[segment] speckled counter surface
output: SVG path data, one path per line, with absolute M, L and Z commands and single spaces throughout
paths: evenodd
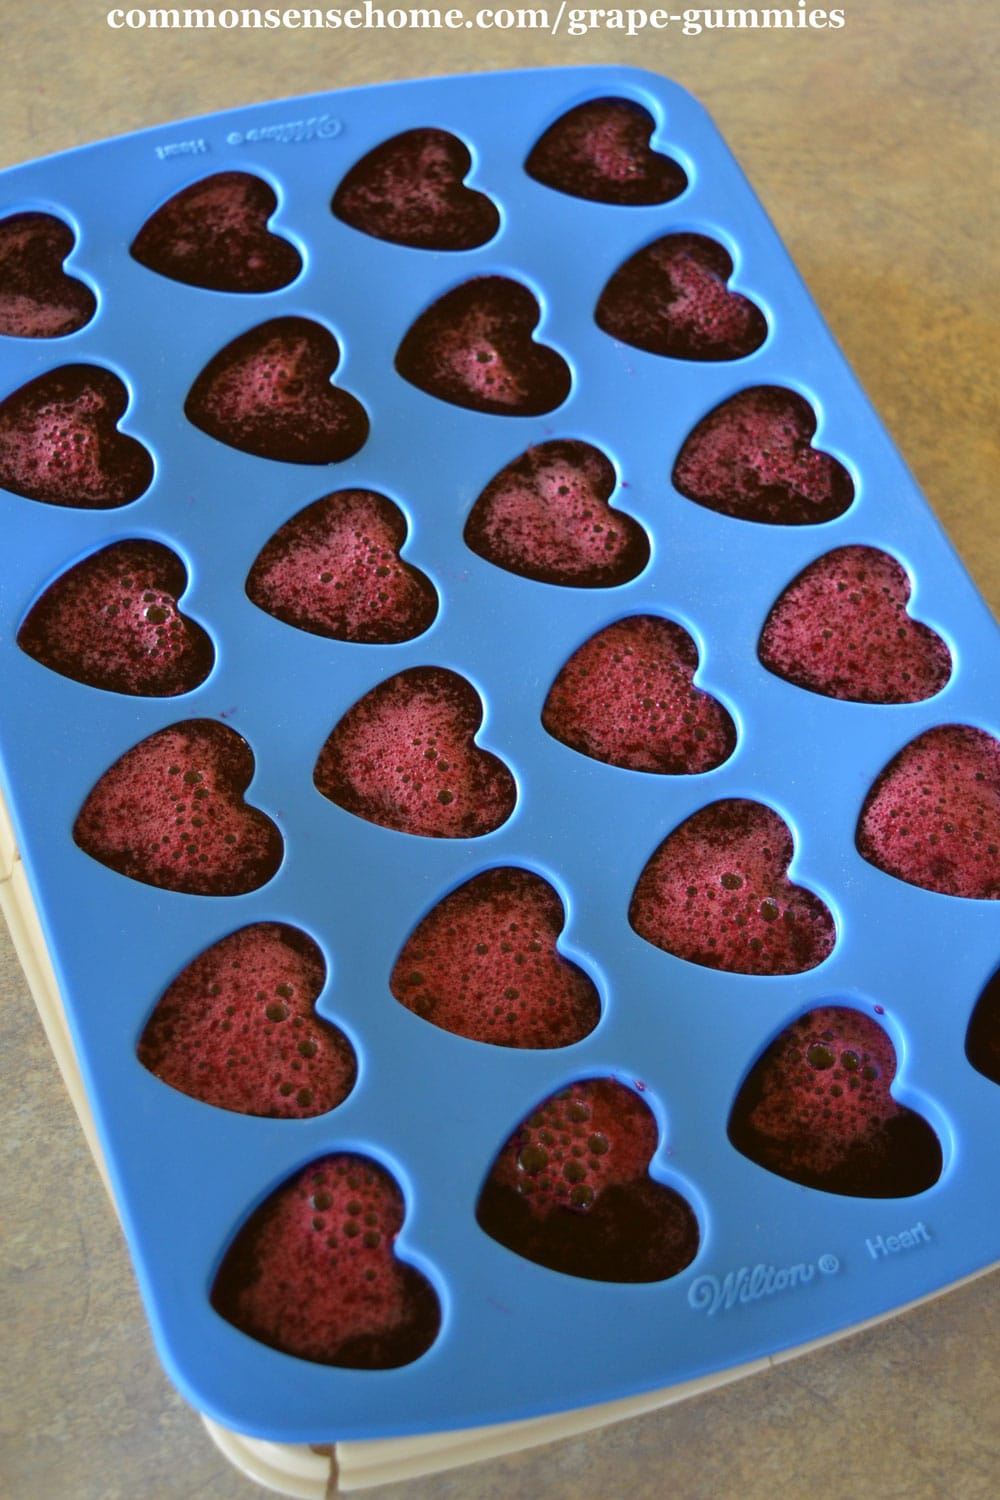
M 710 109 L 767 207 L 855 369 L 993 609 L 1000 610 L 1000 508 L 996 504 L 995 377 L 999 308 L 995 293 L 997 106 L 992 96 L 1000 27 L 978 0 L 849 0 L 840 31 L 660 33 L 630 42 L 618 32 L 559 39 L 522 33 L 114 32 L 104 24 L 104 7 L 56 0 L 43 8 L 3 6 L 4 87 L 0 96 L 0 164 L 6 165 L 108 135 L 241 103 L 399 77 L 522 66 L 620 62 L 657 69 L 694 91 Z M 593 1435 L 431 1479 L 366 1492 L 375 1500 L 487 1500 L 517 1492 L 542 1500 L 834 1497 L 993 1500 L 1000 1486 L 1000 1274 L 996 1272 L 918 1310 L 735 1386 Z M 213 1448 L 195 1414 L 173 1393 L 155 1358 L 119 1231 L 58 1075 L 6 934 L 0 940 L 2 1114 L 7 1148 L 0 1183 L 0 1495 L 5 1500 L 232 1499 L 257 1493 Z

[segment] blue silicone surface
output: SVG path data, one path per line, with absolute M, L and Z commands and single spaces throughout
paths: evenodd
M 155 479 L 139 500 L 119 510 L 66 510 L 0 491 L 0 745 L 5 793 L 49 945 L 157 1344 L 174 1381 L 198 1408 L 230 1427 L 284 1441 L 377 1437 L 526 1417 L 686 1381 L 851 1326 L 1000 1259 L 995 1177 L 1000 1088 L 969 1066 L 963 1046 L 972 1006 L 1000 958 L 1000 906 L 916 889 L 872 867 L 853 838 L 864 795 L 893 754 L 927 728 L 952 722 L 1000 731 L 997 629 L 837 348 L 737 165 L 701 107 L 664 79 L 623 68 L 578 68 L 387 85 L 234 111 L 73 151 L 0 175 L 0 215 L 37 208 L 61 217 L 77 235 L 67 269 L 97 292 L 98 312 L 83 329 L 59 340 L 3 338 L 0 398 L 62 363 L 95 363 L 119 374 L 131 397 L 121 426 L 154 454 Z M 403 1190 L 407 1218 L 396 1251 L 428 1276 L 442 1303 L 441 1332 L 426 1355 L 402 1369 L 356 1372 L 303 1362 L 260 1345 L 216 1316 L 207 1296 L 224 1251 L 247 1214 L 304 1163 L 336 1150 L 363 1152 L 389 1169 Z M 528 1262 L 484 1235 L 474 1219 L 478 1193 L 500 1146 L 536 1103 L 574 1079 L 597 1076 L 641 1084 L 661 1130 L 652 1175 L 684 1193 L 699 1219 L 700 1249 L 689 1268 L 663 1283 L 624 1285 L 577 1279 Z M 247 922 L 293 922 L 318 942 L 330 972 L 318 1009 L 350 1036 L 360 1061 L 356 1088 L 333 1112 L 300 1122 L 246 1117 L 207 1106 L 163 1084 L 136 1061 L 137 1038 L 164 987 L 200 951 Z M 805 1011 L 829 1003 L 875 1008 L 898 1051 L 895 1096 L 929 1120 L 944 1150 L 940 1180 L 915 1198 L 880 1201 L 810 1190 L 763 1170 L 729 1145 L 726 1120 L 742 1079 L 768 1042 Z M 428 1024 L 392 998 L 388 975 L 409 932 L 447 891 L 497 864 L 537 870 L 561 893 L 568 917 L 560 946 L 595 978 L 603 1017 L 586 1039 L 560 1050 L 521 1051 L 464 1040 Z M 286 852 L 276 876 L 251 894 L 217 899 L 159 890 L 108 870 L 72 842 L 73 821 L 94 783 L 144 736 L 189 717 L 220 719 L 246 737 L 256 764 L 247 799 L 278 822 Z M 629 927 L 629 896 L 653 849 L 692 812 L 723 797 L 747 797 L 778 810 L 795 837 L 791 877 L 818 893 L 834 914 L 838 940 L 828 960 L 802 975 L 762 977 L 716 972 L 661 952 Z M 475 839 L 426 839 L 372 825 L 324 799 L 312 784 L 314 761 L 330 730 L 363 693 L 400 670 L 429 663 L 462 673 L 486 705 L 478 742 L 506 761 L 518 782 L 515 812 L 497 831 Z M 131 698 L 67 680 L 18 650 L 15 632 L 39 592 L 74 561 L 123 536 L 161 539 L 182 556 L 191 577 L 182 607 L 211 633 L 217 661 L 203 685 L 175 699 Z M 731 710 L 738 747 L 722 767 L 701 776 L 649 776 L 586 759 L 543 732 L 540 710 L 557 671 L 580 644 L 609 622 L 645 611 L 679 621 L 699 644 L 698 682 Z M 794 687 L 761 668 L 755 646 L 771 604 L 806 563 L 845 543 L 866 543 L 896 555 L 915 582 L 910 610 L 947 640 L 955 666 L 947 688 L 926 702 L 894 707 L 835 701 Z M 298 632 L 255 608 L 243 589 L 250 564 L 280 524 L 319 496 L 350 485 L 391 495 L 408 519 L 405 557 L 434 581 L 441 608 L 427 633 L 398 646 L 351 645 Z M 477 557 L 462 541 L 466 516 L 487 481 L 531 445 L 557 436 L 587 440 L 611 456 L 623 488 L 614 497 L 651 537 L 650 564 L 623 587 L 575 590 L 521 579 Z M 260 460 L 211 439 L 184 418 L 185 395 L 207 361 L 236 335 L 280 313 L 309 316 L 333 330 L 342 350 L 335 381 L 367 407 L 371 436 L 353 458 L 329 467 Z M 722 516 L 685 500 L 670 484 L 678 447 L 700 418 L 737 390 L 764 383 L 800 391 L 819 417 L 814 442 L 850 470 L 856 498 L 841 518 L 821 526 L 764 526 Z M 573 371 L 569 399 L 544 417 L 499 417 L 446 405 L 395 375 L 394 352 L 415 317 L 448 288 L 485 273 L 512 275 L 536 292 L 543 314 L 535 336 L 561 352 Z M 670 229 L 707 233 L 732 251 L 734 280 L 767 314 L 767 342 L 746 359 L 702 364 L 645 354 L 609 339 L 592 318 L 599 290 L 628 255 Z M 378 142 L 423 124 L 451 130 L 472 152 L 470 182 L 500 206 L 501 230 L 478 250 L 440 255 L 381 242 L 334 219 L 329 198 L 347 169 Z M 280 292 L 249 296 L 204 291 L 155 274 L 129 257 L 128 244 L 159 203 L 214 170 L 253 171 L 279 198 L 271 227 L 302 250 L 303 272 Z M 612 95 L 641 102 L 657 120 L 653 145 L 685 165 L 690 185 L 671 203 L 634 209 L 578 200 L 530 180 L 522 166 L 540 132 L 576 102 Z M 744 1267 L 748 1291 L 729 1306 L 714 1293 Z M 909 1229 L 910 1248 L 883 1254 L 878 1246 Z

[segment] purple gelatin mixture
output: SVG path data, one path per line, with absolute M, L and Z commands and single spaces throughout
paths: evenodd
M 751 300 L 727 288 L 734 267 L 729 253 L 715 241 L 697 234 L 667 235 L 636 253 L 615 272 L 599 298 L 594 318 L 602 330 L 623 343 L 654 354 L 689 360 L 719 361 L 740 359 L 760 347 L 767 335 L 767 321 Z
M 191 719 L 158 731 L 131 748 L 100 778 L 85 801 L 72 830 L 75 843 L 94 859 L 127 877 L 163 889 L 199 895 L 232 896 L 256 889 L 274 876 L 283 855 L 282 838 L 272 820 L 243 801 L 255 767 L 249 746 L 236 732 L 213 720 Z
M 666 203 L 679 195 L 687 185 L 687 175 L 676 161 L 651 149 L 649 144 L 655 125 L 652 115 L 640 105 L 625 98 L 599 98 L 575 107 L 559 118 L 541 137 L 530 153 L 524 168 L 530 176 L 549 187 L 569 195 L 602 203 L 634 206 Z
M 773 809 L 747 799 L 729 799 L 710 804 L 686 820 L 660 845 L 642 872 L 631 901 L 628 919 L 636 932 L 652 944 L 690 962 L 726 972 L 761 975 L 796 974 L 814 968 L 830 955 L 836 938 L 832 914 L 815 894 L 788 881 L 786 872 L 793 855 L 793 840 L 787 825 Z
M 326 980 L 326 965 L 316 944 L 295 928 L 266 921 L 242 928 L 205 950 L 177 976 L 162 995 L 145 1028 L 137 1049 L 140 1062 L 162 1081 L 204 1103 L 243 1114 L 284 1119 L 300 1119 L 326 1113 L 344 1100 L 354 1085 L 358 1066 L 353 1049 L 343 1033 L 315 1013 L 315 1002 Z
M 339 186 L 332 202 L 332 213 L 352 227 L 373 237 L 413 248 L 437 251 L 462 251 L 475 248 L 493 238 L 501 224 L 498 210 L 489 197 L 463 185 L 472 160 L 465 145 L 450 133 L 434 127 L 411 129 L 380 144 L 354 165 Z
M 648 1168 L 659 1143 L 658 1128 L 650 1107 L 632 1089 L 612 1078 L 580 1080 L 542 1102 L 521 1124 L 502 1148 L 487 1178 L 477 1206 L 477 1220 L 486 1233 L 524 1258 L 563 1273 L 593 1280 L 628 1283 L 660 1281 L 678 1274 L 693 1260 L 699 1246 L 699 1226 L 690 1205 L 677 1191 L 651 1179 Z
M 118 430 L 117 423 L 128 407 L 128 392 L 120 379 L 104 368 L 83 364 L 66 365 L 33 379 L 0 402 L 0 486 L 27 498 L 52 505 L 82 509 L 112 509 L 131 503 L 144 493 L 153 478 L 153 459 L 140 442 Z
M 225 171 L 203 179 L 175 194 L 147 220 L 131 245 L 131 255 L 150 270 L 185 284 L 221 292 L 260 293 L 275 291 L 289 284 L 300 273 L 302 262 L 299 253 L 288 241 L 268 230 L 268 222 L 278 206 L 274 191 L 263 180 L 246 172 Z
M 64 261 L 75 246 L 75 236 L 67 224 L 52 215 L 39 212 L 24 212 L 0 220 L 0 334 L 24 338 L 59 338 L 72 333 L 85 326 L 95 314 L 96 300 L 90 288 L 64 271 Z
M 609 764 L 632 770 L 669 775 L 695 775 L 718 767 L 732 754 L 737 737 L 731 716 L 716 699 L 692 684 L 699 658 L 694 641 L 681 626 L 657 616 L 630 616 L 605 628 L 579 648 L 560 671 L 543 706 L 542 724 L 551 735 L 580 753 Z
M 918 702 L 937 694 L 951 678 L 952 656 L 945 642 L 928 627 L 912 619 L 907 610 L 911 589 L 905 571 L 894 558 L 874 547 L 853 545 L 829 552 L 805 569 L 786 589 L 769 614 L 758 646 L 759 659 L 769 671 L 806 690 L 841 700 L 889 704 Z
M 966 725 L 947 724 L 929 730 L 906 745 L 882 771 L 866 797 L 857 826 L 856 845 L 862 856 L 882 871 L 926 890 L 973 899 L 1000 900 L 1000 742 L 984 730 Z
M 214 647 L 204 630 L 180 611 L 177 601 L 188 585 L 186 568 L 174 552 L 159 542 L 136 540 L 114 543 L 68 569 L 38 598 L 18 631 L 17 643 L 26 653 L 56 672 L 90 686 L 131 695 L 172 696 L 193 690 L 208 676 L 214 661 Z
M 587 1036 L 600 1019 L 600 1001 L 594 984 L 582 969 L 560 956 L 556 946 L 565 922 L 565 910 L 557 893 L 547 881 L 524 869 L 498 868 L 476 876 L 440 901 L 409 937 L 393 968 L 390 984 L 394 996 L 413 1013 L 451 1033 L 495 1045 L 535 1049 L 566 1046 Z
M 810 445 L 817 423 L 810 405 L 798 394 L 777 386 L 750 387 L 715 408 L 698 424 L 684 442 L 674 468 L 673 483 L 681 494 L 701 505 L 725 515 L 749 521 L 785 525 L 806 525 L 829 521 L 845 512 L 854 498 L 854 485 L 846 469 L 837 460 Z
M 322 794 L 356 816 L 400 832 L 438 838 L 474 838 L 493 831 L 509 818 L 517 798 L 513 776 L 501 760 L 476 746 L 474 737 L 483 719 L 483 705 L 473 687 L 455 672 L 439 667 L 416 667 L 400 673 L 378 685 L 351 708 L 329 736 L 318 759 L 313 780 Z
M 425 631 L 437 615 L 438 595 L 427 577 L 399 557 L 408 531 L 403 513 L 389 498 L 368 490 L 342 490 L 319 499 L 284 524 L 259 553 L 245 584 L 248 596 L 261 609 L 292 626 L 328 638 L 358 643 L 391 644 L 409 640 Z
M 250 1216 L 228 1249 L 211 1291 L 211 1303 L 220 1315 L 251 1338 L 297 1358 L 345 1368 L 375 1370 L 396 1368 L 414 1361 L 432 1345 L 440 1327 L 440 1307 L 435 1292 L 421 1272 L 396 1258 L 393 1246 L 404 1220 L 402 1193 L 389 1173 L 371 1159 L 347 1153 L 335 1153 L 318 1159 L 286 1181 Z
M 194 425 L 224 444 L 258 457 L 300 464 L 326 464 L 347 460 L 364 445 L 370 428 L 365 410 L 353 395 L 329 383 L 340 359 L 339 345 L 329 330 L 308 318 L 289 316 L 274 319 L 249 330 L 222 349 L 198 376 L 185 402 L 185 414 Z
M 535 296 L 522 284 L 504 276 L 483 276 L 467 281 L 443 295 L 418 317 L 400 344 L 395 363 L 398 373 L 412 384 L 442 401 L 493 415 L 523 416 L 544 414 L 562 404 L 570 392 L 571 374 L 563 357 L 531 336 L 542 314 Z
M 464 538 L 471 550 L 500 568 L 540 582 L 573 587 L 613 587 L 629 581 L 643 570 L 649 558 L 649 539 L 635 520 L 607 504 L 617 482 L 614 467 L 600 450 L 577 440 L 553 440 L 528 449 L 493 478 L 476 501 L 466 523 Z
M 942 1169 L 942 1147 L 927 1121 L 894 1099 L 890 1090 L 896 1071 L 895 1049 L 888 1035 L 873 1019 L 854 1008 L 832 1005 L 816 1009 L 789 1026 L 758 1059 L 739 1091 L 729 1122 L 728 1136 L 736 1148 L 760 1166 L 802 1186 L 837 1194 L 875 1198 L 899 1198 L 923 1192 L 937 1181 Z

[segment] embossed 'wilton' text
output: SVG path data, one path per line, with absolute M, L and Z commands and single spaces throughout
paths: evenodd
M 817 1271 L 826 1276 L 834 1274 L 841 1268 L 838 1257 L 825 1253 L 814 1263 L 797 1263 L 788 1267 L 759 1264 L 752 1268 L 746 1266 L 728 1272 L 723 1279 L 708 1273 L 692 1282 L 688 1294 L 689 1305 L 695 1310 L 704 1312 L 709 1316 L 777 1294 L 794 1290 L 810 1283 Z

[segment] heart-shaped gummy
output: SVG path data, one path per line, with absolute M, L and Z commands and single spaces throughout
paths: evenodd
M 556 944 L 565 923 L 565 909 L 555 889 L 540 876 L 519 868 L 496 868 L 482 873 L 449 894 L 425 917 L 406 941 L 389 979 L 392 993 L 407 1009 L 447 1031 L 477 1041 L 524 1049 L 567 1046 L 589 1034 L 600 1019 L 600 1001 L 594 984 L 583 970 L 560 955 Z
M 743 520 L 785 525 L 815 524 L 831 520 L 845 512 L 853 500 L 854 486 L 846 469 L 832 456 L 810 446 L 817 423 L 811 406 L 798 394 L 781 387 L 761 386 L 745 389 L 713 410 L 693 429 L 681 448 L 673 473 L 673 485 L 686 497 L 714 511 Z
M 443 401 L 483 413 L 514 416 L 536 415 L 553 410 L 567 398 L 572 383 L 569 368 L 560 354 L 531 338 L 542 312 L 534 295 L 522 284 L 504 276 L 484 276 L 471 279 L 443 295 L 417 318 L 402 340 L 395 361 L 397 372 L 412 384 Z
M 637 252 L 614 273 L 601 294 L 594 315 L 599 327 L 617 340 L 650 353 L 681 359 L 704 361 L 734 360 L 750 354 L 764 342 L 768 331 L 765 317 L 751 300 L 727 289 L 734 263 L 722 245 L 702 235 L 685 233 L 666 235 Z
M 222 349 L 198 376 L 185 402 L 185 414 L 195 426 L 225 444 L 258 457 L 304 464 L 326 464 L 345 460 L 359 450 L 368 436 L 369 424 L 365 410 L 352 394 L 331 385 L 330 378 L 341 358 L 337 341 L 328 329 L 305 317 L 287 316 L 274 319 L 249 330 Z
M 192 690 L 206 678 L 214 662 L 214 648 L 204 629 L 181 613 L 177 601 L 187 586 L 187 572 L 179 557 L 163 544 L 146 540 L 116 542 L 76 564 L 52 583 L 32 607 L 17 634 L 17 645 L 48 668 L 80 682 L 110 691 L 135 695 L 172 696 Z
M 973 1010 L 966 1038 L 966 1054 L 969 1061 L 978 1071 L 995 1083 L 1000 1084 L 1000 969 L 998 969 L 985 986 Z
M 372 689 L 345 714 L 322 747 L 313 777 L 319 792 L 349 812 L 386 828 L 427 837 L 468 838 L 487 834 L 505 822 L 513 810 L 517 794 L 513 777 L 500 759 L 476 746 L 474 737 L 483 719 L 482 703 L 473 687 L 455 672 L 439 667 L 418 667 L 401 672 Z
M 650 1178 L 648 1167 L 658 1145 L 658 1127 L 650 1109 L 633 1090 L 612 1078 L 580 1080 L 542 1102 L 522 1123 L 504 1145 L 490 1171 L 476 1208 L 479 1225 L 495 1240 L 529 1260 L 565 1274 L 611 1282 L 652 1282 L 670 1278 L 689 1266 L 699 1247 L 699 1229 L 690 1205 L 678 1192 Z
M 59 506 L 86 509 L 114 509 L 136 500 L 149 486 L 154 472 L 151 456 L 142 444 L 118 430 L 117 423 L 128 405 L 128 393 L 122 381 L 106 369 L 88 364 L 65 365 L 31 380 L 0 403 L 0 486 L 27 498 Z
M 416 1359 L 432 1345 L 440 1326 L 440 1304 L 428 1280 L 413 1267 L 397 1259 L 393 1247 L 404 1221 L 403 1197 L 391 1174 L 370 1159 L 345 1152 L 320 1157 L 285 1181 L 244 1223 L 226 1252 L 210 1294 L 214 1309 L 243 1333 L 283 1353 L 325 1365 L 368 1370 L 397 1368 Z
M 428 628 L 438 611 L 437 593 L 427 577 L 398 556 L 407 534 L 406 518 L 392 500 L 367 490 L 342 490 L 315 501 L 282 526 L 261 551 L 251 569 L 246 586 L 247 595 L 257 606 L 284 622 L 311 633 L 342 641 L 390 644 L 412 639 Z
M 853 1008 L 825 1005 L 803 1016 L 780 1034 L 756 1062 L 739 1091 L 728 1125 L 729 1140 L 741 1153 L 769 1171 L 804 1186 L 838 1194 L 874 1198 L 909 1197 L 935 1184 L 942 1170 L 942 1148 L 932 1128 L 921 1116 L 896 1101 L 890 1092 L 896 1069 L 895 1051 L 889 1036 L 874 1020 Z
M 96 300 L 89 287 L 63 270 L 63 263 L 75 245 L 74 234 L 63 221 L 44 212 L 24 212 L 0 220 L 0 334 L 26 338 L 53 338 L 65 336 L 83 327 L 94 315 Z
M 830 551 L 801 572 L 784 591 L 768 615 L 757 650 L 762 663 L 771 672 L 800 687 L 835 699 L 883 704 L 912 703 L 931 697 L 942 689 L 951 675 L 951 655 L 945 643 L 932 629 L 912 619 L 905 609 L 910 596 L 910 583 L 901 565 L 888 554 L 870 546 L 852 545 Z
M 555 440 L 531 447 L 497 474 L 480 494 L 468 517 L 464 534 L 465 543 L 482 558 L 506 570 L 540 582 L 577 587 L 612 587 L 638 576 L 650 558 L 647 534 L 633 519 L 607 504 L 617 482 L 612 464 L 600 450 L 579 440 Z
M 1000 742 L 986 731 L 966 725 L 948 724 L 929 730 L 906 745 L 881 772 L 866 797 L 858 823 L 856 841 L 860 855 L 881 870 L 912 885 L 944 894 L 979 899 L 1000 900 Z
M 378 145 L 351 168 L 338 188 L 332 202 L 332 212 L 350 226 L 373 237 L 414 248 L 441 251 L 465 251 L 484 244 L 496 234 L 500 223 L 498 211 L 489 197 L 463 185 L 472 164 L 466 146 L 451 133 L 435 127 L 410 129 Z
M 314 1003 L 326 979 L 326 967 L 318 946 L 300 930 L 277 922 L 261 922 L 239 929 L 201 953 L 170 984 L 158 1002 L 144 1030 L 137 1051 L 140 1062 L 165 1083 L 207 1104 L 245 1114 L 273 1118 L 306 1118 L 329 1111 L 344 1100 L 355 1083 L 357 1065 L 353 1049 L 342 1032 L 316 1015 Z
M 163 729 L 134 745 L 98 781 L 86 799 L 73 827 L 74 842 L 90 856 L 123 875 L 153 886 L 191 894 L 229 896 L 255 890 L 273 876 L 282 858 L 283 842 L 274 822 L 242 799 L 254 771 L 253 756 L 245 740 L 233 730 L 213 720 L 191 719 Z
M 692 684 L 699 659 L 695 642 L 681 626 L 658 616 L 636 615 L 613 623 L 586 641 L 563 666 L 551 688 L 542 711 L 542 724 L 553 737 L 592 759 L 632 770 L 671 775 L 699 774 L 721 765 L 735 749 L 736 733 L 731 716 L 717 700 Z
M 644 205 L 664 203 L 677 197 L 687 185 L 686 173 L 676 161 L 651 149 L 649 144 L 655 125 L 652 115 L 638 103 L 624 98 L 599 98 L 574 107 L 551 125 L 533 148 L 524 167 L 528 174 L 545 185 L 569 195 L 603 203 L 623 205 Z
M 794 852 L 790 830 L 775 810 L 748 799 L 725 799 L 701 809 L 676 828 L 658 848 L 642 872 L 631 901 L 628 919 L 636 932 L 652 944 L 690 962 L 728 972 L 761 975 L 795 974 L 814 968 L 831 953 L 835 939 L 835 926 L 828 908 L 811 892 L 790 882 L 785 872 Z
M 262 179 L 243 171 L 224 171 L 195 182 L 171 197 L 144 224 L 129 249 L 132 256 L 148 269 L 179 282 L 211 290 L 240 293 L 263 293 L 280 289 L 295 279 L 302 267 L 299 252 L 286 240 L 268 230 L 268 222 L 278 205 L 274 192 Z

